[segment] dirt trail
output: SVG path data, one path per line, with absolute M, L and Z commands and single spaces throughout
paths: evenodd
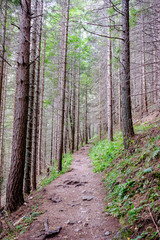
M 62 228 L 61 232 L 52 239 L 59 240 L 65 239 L 72 240 L 112 240 L 119 227 L 118 221 L 112 217 L 108 216 L 103 212 L 105 209 L 105 198 L 106 192 L 99 174 L 93 173 L 93 167 L 88 155 L 88 150 L 91 145 L 86 145 L 77 152 L 73 154 L 74 160 L 72 164 L 73 170 L 65 174 L 58 178 L 45 188 L 41 205 L 38 211 L 46 211 L 43 215 L 39 216 L 37 221 L 33 223 L 29 231 L 17 239 L 22 240 L 28 240 L 43 239 L 42 233 L 44 232 L 44 222 L 48 215 L 49 225 L 51 229 L 56 228 L 61 226 Z M 54 201 L 59 201 L 56 203 L 52 202 Z

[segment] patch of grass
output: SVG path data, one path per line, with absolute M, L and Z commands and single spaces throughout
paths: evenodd
M 159 133 L 154 124 L 150 125 L 146 123 L 136 127 L 136 137 L 132 139 L 131 147 L 132 153 L 130 150 L 126 152 L 123 147 L 123 141 L 121 133 L 116 134 L 114 138 L 114 142 L 109 142 L 105 140 L 98 142 L 90 149 L 89 155 L 93 162 L 95 172 L 104 172 L 105 174 L 103 180 L 107 190 L 107 194 L 106 199 L 107 203 L 106 210 L 109 214 L 118 217 L 122 226 L 130 230 L 130 239 L 134 240 L 141 239 L 151 239 L 158 240 L 159 238 L 148 210 L 148 206 L 153 214 L 155 222 L 160 222 L 160 176 L 159 165 L 160 158 Z M 151 232 L 148 232 L 149 228 Z
M 104 171 L 107 167 L 109 167 L 111 162 L 116 158 L 123 149 L 123 146 L 122 133 L 118 133 L 116 136 L 115 141 L 113 142 L 108 142 L 108 140 L 103 140 L 99 142 L 93 147 L 90 149 L 92 149 L 89 153 L 90 158 L 93 159 L 94 169 L 95 173 L 96 172 Z
M 55 179 L 69 170 L 72 162 L 72 158 L 73 159 L 71 154 L 65 154 L 64 158 L 63 156 L 62 165 L 62 170 L 59 174 L 56 162 L 53 167 L 51 169 L 50 176 L 47 178 L 48 177 L 44 177 L 41 181 L 40 185 L 43 187 L 44 187 L 50 183 Z

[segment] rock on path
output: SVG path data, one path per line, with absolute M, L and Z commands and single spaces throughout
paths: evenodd
M 119 227 L 118 221 L 110 216 L 106 216 L 104 212 L 106 204 L 105 201 L 106 192 L 101 179 L 100 175 L 93 172 L 93 167 L 88 156 L 88 152 L 90 145 L 86 145 L 77 152 L 73 154 L 74 160 L 72 164 L 73 170 L 63 175 L 55 180 L 44 189 L 46 189 L 41 206 L 39 206 L 39 211 L 46 211 L 43 215 L 39 216 L 36 222 L 33 223 L 28 232 L 27 232 L 17 239 L 22 240 L 43 240 L 44 224 L 46 218 L 48 217 L 48 219 L 50 230 L 53 230 L 61 226 L 62 228 L 61 232 L 56 236 L 50 239 L 61 240 L 65 239 L 72 240 L 111 240 L 115 235 Z

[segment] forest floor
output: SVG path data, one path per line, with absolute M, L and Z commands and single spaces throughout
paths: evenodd
M 32 206 L 32 217 L 34 214 L 36 219 L 27 230 L 23 234 L 24 224 L 20 235 L 18 234 L 13 238 L 3 238 L 6 239 L 31 240 L 39 239 L 41 240 L 48 237 L 45 233 L 45 229 L 49 226 L 51 231 L 55 230 L 60 227 L 62 228 L 59 234 L 58 234 L 52 238 L 59 240 L 65 239 L 74 240 L 112 240 L 119 228 L 118 220 L 111 216 L 107 216 L 105 212 L 106 203 L 105 202 L 106 192 L 102 180 L 101 175 L 93 172 L 93 167 L 91 161 L 88 156 L 88 152 L 91 145 L 88 144 L 73 154 L 73 158 L 72 167 L 70 171 L 59 177 L 47 186 L 41 191 L 34 194 L 26 204 L 26 206 L 22 206 L 16 213 L 12 215 L 12 223 L 17 222 L 20 229 L 20 223 L 21 217 L 26 216 Z M 28 224 L 26 220 L 26 227 Z

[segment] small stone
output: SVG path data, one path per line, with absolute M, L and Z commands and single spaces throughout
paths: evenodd
M 84 201 L 90 201 L 95 197 L 91 196 L 83 196 L 82 199 Z
M 62 201 L 62 198 L 54 193 L 53 194 L 49 199 L 50 200 L 54 203 L 58 203 Z
M 114 240 L 117 240 L 124 239 L 125 236 L 126 240 L 128 236 L 129 238 L 129 233 L 127 228 L 125 227 L 123 228 L 118 232 L 117 233 L 114 237 Z
M 80 232 L 80 229 L 78 228 L 74 230 L 76 231 L 74 232 Z
M 84 227 L 88 226 L 88 223 L 86 221 L 83 225 Z
M 69 225 L 74 225 L 75 223 L 76 222 L 72 221 L 69 220 L 65 223 Z
M 79 222 L 78 220 L 78 224 L 81 224 L 82 223 L 81 219 Z
M 87 192 L 86 190 L 83 190 L 82 193 L 83 194 Z
M 95 234 L 94 239 L 100 238 L 96 235 Z
M 148 226 L 146 230 L 148 231 L 146 232 L 152 232 L 153 229 L 152 226 Z
M 107 230 L 104 235 L 107 236 L 111 235 L 110 234 L 109 230 L 108 232 Z
M 88 211 L 82 210 L 81 213 L 86 213 Z

